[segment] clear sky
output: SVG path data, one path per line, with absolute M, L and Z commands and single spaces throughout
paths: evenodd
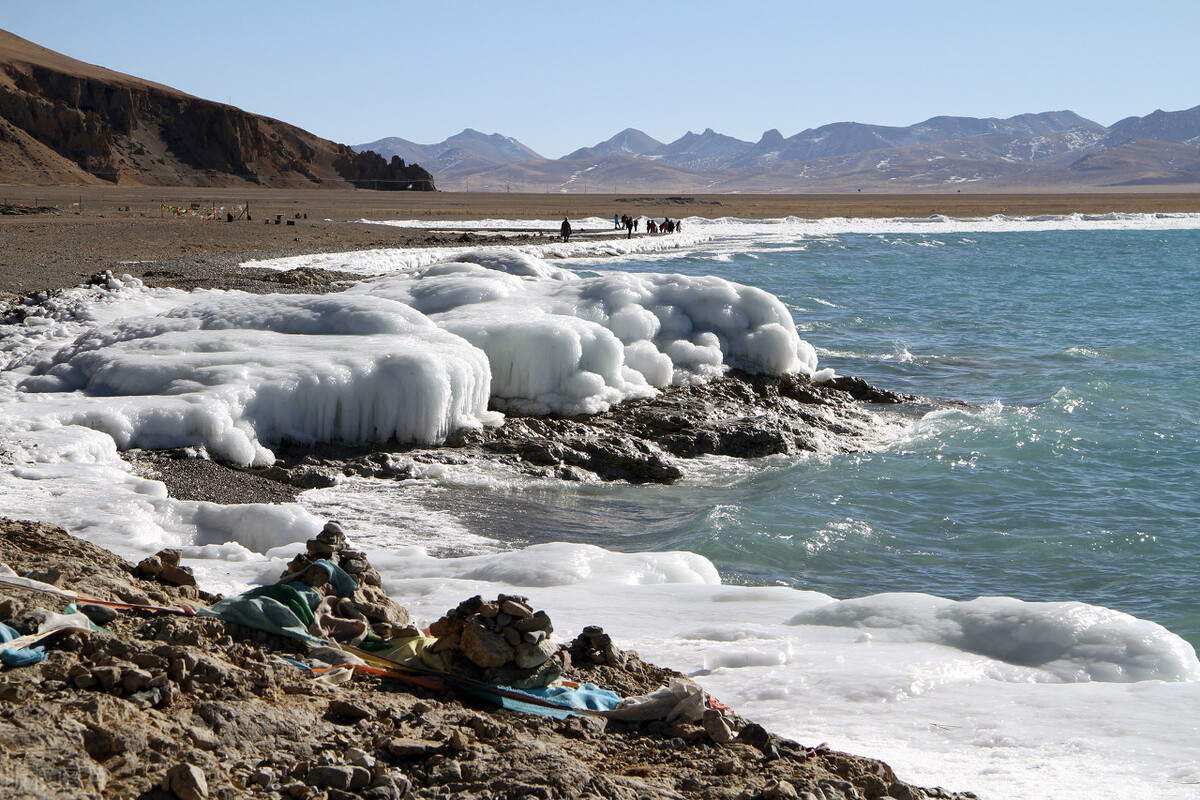
M 839 120 L 905 126 L 938 115 L 1006 117 L 1027 112 L 1070 110 L 1108 126 L 1122 118 L 1200 106 L 1200 3 L 1196 0 L 1037 0 L 983 0 L 854 2 L 658 0 L 643 3 L 431 0 L 424 2 L 105 2 L 65 0 L 2 1 L 0 28 L 66 55 L 289 122 L 334 141 L 357 145 L 393 135 L 427 145 L 469 128 L 511 136 L 551 159 L 634 127 L 665 143 L 706 127 L 751 142 L 773 127 L 785 136 Z

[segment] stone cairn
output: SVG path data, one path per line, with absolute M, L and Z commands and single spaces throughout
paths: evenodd
M 554 628 L 546 611 L 533 611 L 527 598 L 501 594 L 493 601 L 485 601 L 478 595 L 464 601 L 430 626 L 429 633 L 438 639 L 429 649 L 441 656 L 449 672 L 517 688 L 530 688 L 548 685 L 559 678 L 566 663 L 566 651 L 548 639 Z
M 177 549 L 164 549 L 154 555 L 146 557 L 136 567 L 133 572 L 136 577 L 153 580 L 183 588 L 188 587 L 196 587 L 197 583 L 191 568 L 181 565 L 181 551 Z M 199 595 L 197 590 L 181 592 L 186 597 L 194 599 Z
M 337 564 L 357 583 L 358 587 L 351 597 L 333 599 L 331 610 L 340 617 L 362 621 L 368 624 L 372 632 L 383 638 L 419 635 L 419 631 L 412 625 L 408 611 L 391 599 L 382 588 L 380 575 L 369 563 L 364 553 L 349 547 L 344 529 L 337 521 L 329 521 L 317 536 L 307 541 L 305 552 L 297 554 L 288 565 L 283 577 L 299 574 L 298 579 L 327 597 L 336 598 L 335 587 L 330 583 L 327 570 L 314 566 L 314 561 L 325 560 Z

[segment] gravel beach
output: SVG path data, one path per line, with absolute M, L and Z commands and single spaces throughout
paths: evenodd
M 487 244 L 486 239 L 453 228 L 456 221 L 490 219 L 612 218 L 613 214 L 719 218 L 929 217 L 932 213 L 955 217 L 1125 212 L 1160 213 L 1200 212 L 1200 195 L 1159 193 L 1044 195 L 722 195 L 673 196 L 387 192 L 364 190 L 271 190 L 138 187 L 0 187 L 0 202 L 20 212 L 43 207 L 44 213 L 0 213 L 0 293 L 21 294 L 76 285 L 103 269 L 143 277 L 158 285 L 236 288 L 247 275 L 237 265 L 252 258 L 378 248 Z M 411 228 L 365 224 L 362 220 L 409 220 L 431 221 L 429 227 Z M 248 208 L 250 218 L 227 222 L 226 213 Z M 196 214 L 218 211 L 215 218 L 203 219 L 190 213 L 194 204 Z M 557 227 L 540 233 L 555 236 Z

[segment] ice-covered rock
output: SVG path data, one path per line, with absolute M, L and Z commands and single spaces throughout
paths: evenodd
M 18 386 L 26 395 L 41 394 L 36 412 L 42 420 L 89 427 L 109 434 L 120 448 L 201 447 L 222 460 L 251 467 L 270 464 L 276 443 L 440 443 L 453 431 L 499 424 L 502 415 L 488 408 L 565 416 L 600 413 L 627 399 L 651 396 L 664 387 L 705 383 L 735 367 L 753 373 L 812 375 L 817 361 L 812 347 L 799 338 L 786 306 L 767 292 L 717 278 L 619 272 L 584 278 L 527 253 L 489 249 L 460 255 L 459 260 L 366 281 L 342 292 L 322 295 L 262 295 L 215 291 L 159 298 L 152 307 L 135 303 L 136 287 L 118 286 L 136 311 L 128 317 L 113 313 L 56 350 L 43 345 L 26 355 L 28 372 Z

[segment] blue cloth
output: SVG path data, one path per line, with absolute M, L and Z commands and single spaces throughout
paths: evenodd
M 562 685 L 554 685 L 529 689 L 513 689 L 509 687 L 501 687 L 507 692 L 515 692 L 557 704 L 563 708 L 549 708 L 532 703 L 523 702 L 514 698 L 490 693 L 480 689 L 476 693 L 499 704 L 506 709 L 562 719 L 573 714 L 578 714 L 580 710 L 593 710 L 604 711 L 613 709 L 622 698 L 610 690 L 599 688 L 591 684 L 580 684 L 578 688 Z
M 46 659 L 47 655 L 43 647 L 38 646 L 18 649 L 7 647 L 0 647 L 0 662 L 6 667 L 22 667 L 37 663 Z M 0 622 L 0 643 L 9 642 L 19 637 L 19 632 L 7 625 Z

